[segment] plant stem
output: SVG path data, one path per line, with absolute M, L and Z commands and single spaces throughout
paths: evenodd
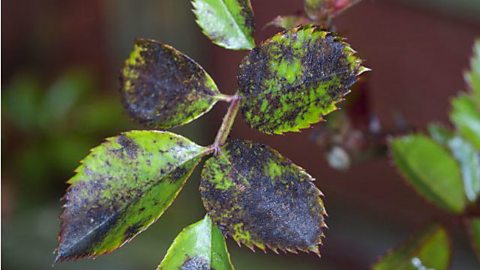
M 236 94 L 230 99 L 230 105 L 224 117 L 221 125 L 219 129 L 214 142 L 211 146 L 212 151 L 217 155 L 220 150 L 220 148 L 226 141 L 233 125 L 234 121 L 239 109 L 240 97 Z
M 230 96 L 232 95 L 218 94 L 217 93 L 216 98 L 219 100 L 227 102 L 232 102 L 233 98 L 234 99 L 238 97 L 236 95 Z

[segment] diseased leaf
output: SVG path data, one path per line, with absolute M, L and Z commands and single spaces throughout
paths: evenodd
M 297 253 L 297 250 L 319 253 L 318 246 L 322 243 L 323 231 L 326 226 L 324 222 L 325 208 L 320 197 L 321 193 L 312 182 L 313 178 L 302 169 L 271 148 L 265 145 L 244 141 L 235 140 L 222 147 L 218 155 L 208 159 L 202 172 L 202 177 L 200 188 L 203 203 L 214 223 L 228 236 L 252 249 L 256 246 L 264 251 L 267 246 L 275 252 L 279 249 Z
M 466 197 L 472 203 L 476 201 L 480 193 L 480 153 L 468 141 L 457 135 L 455 135 L 449 130 L 444 127 L 437 125 L 430 125 L 429 130 L 432 138 L 441 144 L 449 148 L 450 151 L 458 162 L 460 166 Z
M 291 15 L 289 16 L 279 16 L 275 17 L 272 21 L 267 24 L 266 26 L 274 26 L 288 30 L 297 26 L 307 24 L 309 22 L 307 18 L 300 16 Z
M 185 55 L 168 45 L 151 40 L 139 39 L 135 43 L 134 48 L 121 73 L 121 91 L 123 102 L 131 117 L 145 126 L 166 129 L 185 124 L 199 117 L 211 109 L 216 102 L 223 98 L 212 79 L 201 66 Z
M 277 34 L 252 51 L 241 63 L 238 77 L 239 91 L 243 100 L 241 107 L 243 116 L 251 127 L 268 134 L 280 134 L 290 131 L 297 131 L 321 120 L 323 116 L 337 109 L 336 104 L 349 92 L 348 88 L 356 82 L 357 76 L 368 69 L 361 66 L 361 60 L 356 57 L 353 50 L 338 37 L 333 34 L 321 30 L 316 26 L 308 25 Z
M 472 247 L 475 253 L 478 260 L 480 260 L 480 217 L 475 217 L 477 218 L 472 218 L 467 221 L 467 228 L 470 235 L 470 241 L 472 245 Z
M 394 269 L 409 270 L 425 270 L 429 269 L 442 270 L 448 269 L 451 255 L 450 241 L 446 229 L 437 224 L 433 224 L 413 236 L 414 237 L 399 247 L 390 252 L 372 267 L 375 270 L 390 270 Z
M 460 134 L 471 142 L 476 148 L 480 150 L 480 108 L 476 106 L 474 100 L 469 96 L 464 94 L 457 97 L 452 100 L 452 111 L 450 115 L 450 119 L 455 125 Z
M 130 131 L 109 139 L 98 147 L 94 148 L 77 169 L 75 176 L 67 182 L 71 184 L 64 198 L 66 202 L 61 217 L 61 227 L 56 262 L 84 257 L 92 257 L 113 251 L 144 230 L 159 217 L 172 202 L 195 167 L 208 149 L 197 145 L 185 138 L 168 132 L 150 131 Z
M 181 233 L 177 236 L 167 252 L 165 257 L 162 261 L 157 270 L 207 270 L 211 269 L 220 270 L 234 270 L 233 266 L 231 262 L 224 237 L 221 231 L 212 223 L 207 214 L 204 219 L 183 229 Z
M 458 164 L 446 149 L 431 139 L 423 135 L 418 134 L 395 138 L 390 142 L 390 146 L 395 163 L 405 177 L 408 183 L 412 185 L 418 193 L 427 199 L 427 200 L 448 211 L 457 214 L 462 213 L 466 205 L 466 201 L 461 173 Z
M 235 50 L 249 50 L 255 47 L 255 42 L 253 36 L 255 26 L 252 8 L 249 0 L 192 0 L 193 10 L 195 14 L 197 23 L 201 28 L 204 34 L 210 38 L 213 43 L 225 48 Z

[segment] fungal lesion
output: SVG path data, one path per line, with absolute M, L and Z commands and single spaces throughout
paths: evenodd
M 195 256 L 193 257 L 186 257 L 185 261 L 181 264 L 180 270 L 215 270 L 211 267 L 211 263 L 208 260 L 203 257 L 199 256 Z
M 354 51 L 344 42 L 340 38 L 313 25 L 307 25 L 283 32 L 273 37 L 251 52 L 241 63 L 238 77 L 240 93 L 245 99 L 242 105 L 242 114 L 251 126 L 267 134 L 279 134 L 290 131 L 297 131 L 322 120 L 322 116 L 334 111 L 338 102 L 349 92 L 349 88 L 356 82 L 358 75 L 367 70 L 361 66 L 361 60 L 355 56 Z
M 237 241 L 251 248 L 255 246 L 263 250 L 268 247 L 275 251 L 278 249 L 290 251 L 302 250 L 318 252 L 318 248 L 313 248 L 321 244 L 325 211 L 320 196 L 321 192 L 313 185 L 311 177 L 300 168 L 274 150 L 264 145 L 244 141 L 234 140 L 223 147 L 222 152 L 230 158 L 212 157 L 205 166 L 200 189 L 204 205 L 215 224 L 219 226 L 223 233 L 232 237 Z M 214 182 L 214 175 L 219 173 L 223 177 L 227 177 L 234 186 L 228 189 L 219 189 Z M 225 174 L 223 167 L 235 172 L 234 174 Z

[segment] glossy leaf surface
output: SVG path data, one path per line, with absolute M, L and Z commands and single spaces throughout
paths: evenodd
M 353 50 L 337 36 L 321 30 L 316 26 L 310 25 L 293 29 L 278 34 L 266 41 L 260 46 L 254 49 L 241 63 L 238 77 L 239 91 L 242 98 L 241 112 L 250 126 L 262 132 L 269 134 L 280 134 L 290 131 L 298 131 L 322 120 L 322 116 L 327 114 L 337 109 L 336 105 L 349 91 L 349 87 L 356 82 L 357 76 L 368 69 L 361 66 L 361 60 L 356 57 Z
M 480 149 L 480 109 L 475 103 L 472 97 L 462 94 L 452 100 L 452 111 L 450 115 L 450 120 L 454 123 L 461 135 L 467 139 L 478 149 Z
M 465 194 L 467 198 L 471 203 L 475 202 L 480 194 L 480 153 L 473 146 L 473 145 L 461 137 L 452 133 L 451 131 L 443 127 L 436 125 L 430 125 L 429 130 L 433 139 L 449 148 L 452 154 L 459 164 L 461 170 L 463 182 L 464 184 Z
M 201 66 L 185 55 L 168 45 L 151 40 L 139 39 L 135 43 L 133 52 L 127 60 L 121 73 L 121 92 L 124 105 L 131 117 L 145 126 L 166 129 L 187 123 L 199 117 L 210 109 L 220 98 L 220 94 L 214 82 Z
M 252 8 L 249 0 L 192 0 L 193 10 L 197 19 L 197 23 L 201 28 L 204 34 L 210 38 L 212 42 L 222 47 L 235 50 L 249 50 L 255 47 L 255 42 L 253 36 L 254 28 L 254 21 Z
M 411 270 L 424 270 L 428 269 L 443 270 L 447 270 L 450 262 L 451 253 L 450 242 L 446 230 L 441 226 L 435 224 L 429 226 L 422 231 L 416 234 L 407 242 L 391 251 L 372 267 L 375 270 L 390 270 L 394 269 Z
M 410 135 L 393 139 L 390 144 L 393 157 L 396 165 L 409 184 L 413 186 L 418 193 L 431 202 L 448 211 L 457 214 L 463 212 L 466 205 L 466 200 L 461 173 L 457 162 L 449 152 L 439 144 L 424 135 Z
M 204 205 L 213 221 L 222 231 L 226 235 L 252 249 L 256 246 L 263 250 L 267 247 L 275 251 L 279 249 L 294 252 L 298 250 L 318 252 L 325 225 L 324 221 L 325 209 L 320 197 L 321 193 L 312 182 L 312 177 L 299 167 L 268 146 L 251 142 L 235 140 L 222 147 L 218 155 L 211 158 L 207 161 L 203 170 L 200 191 Z
M 202 220 L 183 229 L 181 233 L 177 236 L 168 251 L 165 257 L 159 266 L 157 270 L 201 270 L 205 269 L 226 270 L 232 270 L 234 269 L 231 263 L 226 244 L 225 239 L 221 231 L 213 224 L 207 215 Z
M 185 138 L 168 132 L 148 131 L 131 131 L 109 139 L 99 146 L 91 150 L 90 154 L 82 161 L 82 165 L 77 168 L 75 176 L 68 181 L 70 186 L 64 198 L 65 203 L 61 219 L 62 223 L 56 260 L 60 261 L 84 257 L 92 257 L 112 251 L 129 241 L 156 220 L 172 202 L 204 153 L 207 149 L 197 145 Z

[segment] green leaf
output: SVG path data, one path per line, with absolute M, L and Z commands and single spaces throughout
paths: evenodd
M 290 29 L 300 25 L 307 24 L 309 20 L 302 16 L 298 16 L 292 15 L 290 16 L 278 16 L 266 25 L 267 26 L 274 26 L 285 29 Z
M 466 198 L 471 202 L 475 202 L 480 194 L 480 153 L 470 143 L 459 136 L 454 134 L 446 128 L 438 125 L 430 125 L 429 130 L 431 135 L 434 140 L 447 147 L 460 165 Z
M 130 56 L 126 61 L 121 76 L 121 92 L 124 104 L 131 117 L 146 126 L 165 129 L 185 124 L 199 117 L 211 109 L 216 102 L 223 98 L 212 79 L 201 66 L 185 55 L 168 45 L 151 40 L 140 39 L 135 42 L 134 49 Z
M 429 124 L 428 127 L 428 131 L 433 140 L 442 145 L 447 146 L 449 142 L 455 135 L 451 130 L 439 124 Z
M 158 270 L 201 270 L 205 269 L 226 270 L 234 270 L 233 266 L 231 262 L 223 233 L 213 224 L 207 214 L 204 219 L 183 229 L 181 233 L 176 238 L 158 268 Z
M 201 28 L 204 34 L 210 38 L 213 43 L 225 48 L 235 50 L 249 50 L 255 47 L 255 42 L 253 37 L 254 27 L 254 20 L 252 8 L 249 0 L 192 0 L 193 10 L 195 14 L 197 23 Z
M 393 250 L 389 253 L 373 266 L 373 270 L 390 270 L 394 269 L 409 270 L 424 270 L 428 269 L 443 270 L 448 269 L 451 255 L 450 242 L 447 232 L 443 227 L 437 224 L 434 224 L 429 226 L 420 232 L 414 235 L 414 237 L 399 247 Z
M 472 218 L 467 221 L 467 228 L 470 235 L 470 241 L 472 245 L 474 251 L 478 259 L 480 260 L 480 217 L 475 217 L 477 218 Z
M 463 178 L 464 186 L 465 190 L 465 194 L 468 200 L 472 203 L 476 201 L 480 193 L 480 153 L 468 142 L 461 137 L 456 136 L 450 140 L 448 145 L 457 161 L 459 162 Z
M 61 229 L 56 262 L 84 257 L 92 257 L 113 251 L 127 242 L 144 230 L 158 218 L 172 202 L 207 149 L 197 145 L 185 138 L 168 132 L 150 131 L 130 131 L 109 139 L 99 146 L 91 150 L 90 154 L 82 161 L 82 165 L 77 168 L 75 176 L 67 182 L 71 184 L 65 196 L 65 203 L 61 219 Z
M 392 153 L 395 163 L 407 180 L 416 190 L 421 195 L 438 206 L 450 212 L 458 214 L 462 212 L 466 205 L 466 201 L 463 184 L 459 167 L 456 161 L 446 149 L 431 139 L 423 135 L 411 135 L 393 139 L 390 143 Z
M 326 226 L 324 222 L 325 208 L 320 197 L 321 193 L 312 182 L 313 178 L 302 169 L 268 146 L 246 141 L 235 140 L 222 147 L 218 155 L 208 159 L 202 172 L 202 177 L 200 188 L 203 203 L 214 223 L 228 236 L 252 249 L 256 246 L 263 250 L 267 247 L 276 252 L 278 249 L 293 252 L 302 251 L 319 253 L 318 246 L 322 243 L 323 231 Z
M 478 149 L 480 149 L 480 109 L 475 103 L 473 99 L 469 96 L 463 94 L 457 97 L 452 100 L 452 106 L 453 108 L 450 117 L 451 120 L 455 125 L 461 135 L 467 139 Z
M 355 83 L 358 75 L 369 69 L 361 67 L 361 60 L 356 57 L 353 50 L 338 37 L 333 34 L 321 30 L 316 26 L 308 25 L 277 34 L 252 51 L 241 63 L 238 79 L 239 91 L 242 98 L 242 114 L 250 126 L 262 132 L 269 134 L 280 134 L 290 131 L 298 131 L 322 120 L 322 116 L 327 114 L 337 109 L 336 105 L 349 91 L 349 87 Z

